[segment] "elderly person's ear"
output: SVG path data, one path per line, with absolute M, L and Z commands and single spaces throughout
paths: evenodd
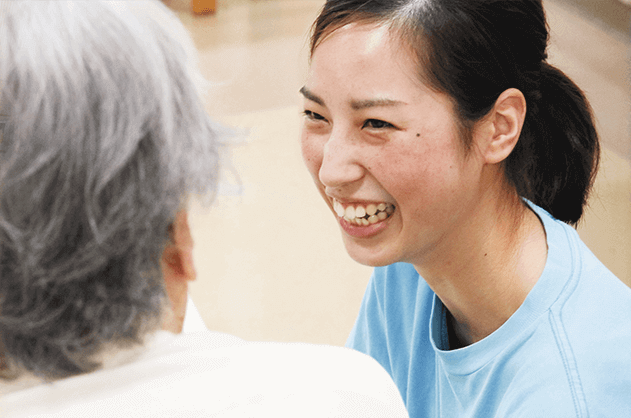
M 179 334 L 182 330 L 188 296 L 188 282 L 197 278 L 193 262 L 193 242 L 188 223 L 186 210 L 181 210 L 176 216 L 175 220 L 169 229 L 171 239 L 165 248 L 160 262 L 165 283 L 165 287 L 170 303 L 171 309 L 167 311 L 163 320 L 162 329 Z

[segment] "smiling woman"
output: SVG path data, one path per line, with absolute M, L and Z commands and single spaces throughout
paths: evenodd
M 444 0 L 328 0 L 314 25 L 309 76 L 301 92 L 304 97 L 303 157 L 318 189 L 339 224 L 347 251 L 357 262 L 376 267 L 348 346 L 372 355 L 388 370 L 399 387 L 412 417 L 563 416 L 608 415 L 631 408 L 628 397 L 611 395 L 631 391 L 629 376 L 614 382 L 608 380 L 614 370 L 631 368 L 631 354 L 617 348 L 631 345 L 631 292 L 592 255 L 569 225 L 578 223 L 596 171 L 600 149 L 589 105 L 580 89 L 559 70 L 547 63 L 547 28 L 541 1 Z M 609 313 L 602 316 L 594 300 L 607 302 Z M 612 360 L 607 372 L 598 369 L 602 357 Z M 606 342 L 593 352 L 593 339 Z M 613 327 L 620 331 L 614 338 L 605 331 Z
M 390 36 L 388 29 L 382 26 L 351 24 L 335 32 L 315 50 L 311 67 L 311 76 L 305 90 L 317 96 L 321 104 L 309 100 L 303 133 L 304 155 L 311 172 L 315 172 L 330 206 L 339 205 L 347 212 L 340 220 L 347 249 L 357 261 L 370 265 L 386 265 L 398 261 L 413 262 L 416 257 L 429 257 L 428 250 L 467 243 L 447 238 L 468 225 L 472 206 L 491 202 L 478 194 L 479 186 L 475 185 L 476 178 L 482 179 L 477 163 L 483 157 L 476 152 L 469 156 L 464 152 L 449 97 L 424 87 L 415 78 L 415 63 L 401 44 Z M 366 226 L 357 224 L 356 218 L 362 218 L 361 211 L 370 204 L 390 208 L 392 215 Z M 445 248 L 446 252 L 460 252 L 458 248 Z M 360 217 L 351 213 L 360 207 Z M 350 55 L 346 51 L 358 51 Z

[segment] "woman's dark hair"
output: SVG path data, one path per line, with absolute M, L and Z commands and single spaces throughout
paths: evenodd
M 194 45 L 180 21 L 159 1 L 112 2 L 108 1 L 70 2 L 44 0 L 35 2 L 2 1 L 0 11 L 0 378 L 19 376 L 25 371 L 47 378 L 57 378 L 93 370 L 100 365 L 97 357 L 104 347 L 136 344 L 159 326 L 166 300 L 160 260 L 169 238 L 169 228 L 190 193 L 212 196 L 217 183 L 219 136 L 205 111 L 196 83 Z
M 527 111 L 520 138 L 514 150 L 504 163 L 506 177 L 520 195 L 549 211 L 554 217 L 571 224 L 576 224 L 580 218 L 595 176 L 599 158 L 599 143 L 590 106 L 581 90 L 562 72 L 547 63 L 548 29 L 541 0 L 328 0 L 314 25 L 311 43 L 311 55 L 324 39 L 338 28 L 350 23 L 371 23 L 387 25 L 413 48 L 416 54 L 422 81 L 437 91 L 448 94 L 452 98 L 463 131 L 470 133 L 475 123 L 489 112 L 502 92 L 510 88 L 519 89 L 526 97 Z M 470 134 L 463 136 L 465 149 L 470 149 Z

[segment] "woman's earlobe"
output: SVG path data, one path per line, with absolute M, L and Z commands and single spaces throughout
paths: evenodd
M 503 92 L 498 98 L 487 120 L 492 124 L 492 133 L 484 150 L 484 155 L 485 159 L 488 164 L 496 164 L 501 162 L 507 158 L 513 150 L 519 139 L 524 122 L 526 113 L 526 101 L 522 92 L 514 87 Z

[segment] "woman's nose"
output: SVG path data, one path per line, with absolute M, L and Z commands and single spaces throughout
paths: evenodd
M 359 159 L 359 154 L 353 143 L 352 138 L 343 132 L 336 132 L 334 131 L 324 145 L 322 163 L 319 170 L 319 180 L 325 187 L 336 188 L 350 184 L 361 179 L 364 174 L 364 170 Z

